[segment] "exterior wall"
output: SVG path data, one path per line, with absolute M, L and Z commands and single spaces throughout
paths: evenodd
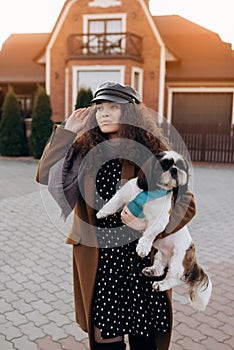
M 142 49 L 144 74 L 143 81 L 143 100 L 146 105 L 151 108 L 157 110 L 158 108 L 159 79 L 160 59 L 160 47 L 157 41 L 145 16 L 146 15 L 142 13 L 142 9 L 139 5 L 137 1 L 135 1 L 135 7 L 131 6 L 131 11 L 128 16 L 127 27 L 127 31 L 134 32 L 139 35 L 143 37 L 143 51 Z M 130 3 L 125 0 L 126 6 Z
M 75 1 L 67 15 L 50 50 L 50 94 L 54 120 L 59 121 L 64 119 L 66 112 L 70 114 L 72 110 L 72 91 L 73 87 L 72 82 L 72 67 L 75 66 L 114 65 L 118 66 L 125 65 L 125 77 L 123 83 L 131 85 L 132 77 L 132 67 L 137 67 L 143 69 L 143 84 L 142 88 L 143 94 L 143 100 L 146 105 L 151 108 L 157 110 L 158 106 L 160 52 L 160 48 L 140 4 L 137 0 L 122 0 L 122 5 L 105 8 L 89 6 L 89 0 Z M 85 59 L 85 55 L 80 59 L 69 61 L 67 59 L 67 41 L 70 34 L 81 34 L 83 29 L 83 14 L 104 14 L 107 13 L 127 13 L 126 28 L 126 32 L 130 32 L 143 37 L 143 51 L 142 49 L 143 62 L 130 59 L 118 58 L 104 59 Z M 68 110 L 65 112 L 65 71 L 67 71 L 68 105 Z

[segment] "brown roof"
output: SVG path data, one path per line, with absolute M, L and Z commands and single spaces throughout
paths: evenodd
M 231 48 L 231 44 L 225 43 L 220 39 L 219 35 L 184 18 L 177 15 L 170 15 L 166 16 L 154 16 L 153 18 L 158 29 L 167 48 L 173 52 L 178 60 L 175 62 L 167 62 L 167 79 L 172 80 L 172 79 L 181 80 L 191 79 L 230 80 L 234 80 L 234 56 Z
M 234 52 L 231 48 L 231 44 L 225 43 L 220 39 L 219 35 L 184 18 L 176 15 L 169 15 L 167 16 L 153 16 L 156 25 L 168 49 L 174 54 L 176 61 L 172 62 L 167 62 L 167 80 L 205 80 L 215 81 L 219 80 L 234 81 Z M 0 53 L 0 82 L 45 82 L 45 70 L 44 66 L 37 63 L 36 58 L 43 53 L 50 37 L 52 33 L 37 33 L 35 34 L 12 34 L 5 42 Z
M 34 59 L 38 53 L 45 45 L 48 39 L 50 34 L 46 33 L 42 33 L 30 34 L 11 34 L 8 38 L 4 43 L 0 52 L 0 81 L 9 83 L 14 82 L 45 82 L 45 67 L 40 65 L 36 63 Z

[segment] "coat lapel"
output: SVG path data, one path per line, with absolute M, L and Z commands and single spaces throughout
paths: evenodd
M 135 168 L 134 164 L 130 162 L 127 160 L 123 160 L 122 170 L 121 177 L 121 186 L 123 186 L 128 180 L 132 179 L 135 175 Z

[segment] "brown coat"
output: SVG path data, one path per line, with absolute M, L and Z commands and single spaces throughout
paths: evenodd
M 73 223 L 65 243 L 73 244 L 73 268 L 74 290 L 75 306 L 76 320 L 80 327 L 89 334 L 90 348 L 93 349 L 93 331 L 91 325 L 91 310 L 93 293 L 96 277 L 99 256 L 98 248 L 96 247 L 95 232 L 95 218 L 93 209 L 85 203 L 81 195 L 77 201 L 74 212 Z M 50 142 L 46 147 L 38 166 L 36 179 L 39 183 L 47 185 L 49 172 L 51 166 L 64 156 L 74 140 L 76 135 L 72 132 L 60 127 L 55 127 Z M 186 192 L 171 214 L 170 220 L 161 238 L 165 234 L 172 233 L 179 229 L 191 220 L 195 213 L 195 206 L 193 196 L 190 192 Z M 167 350 L 170 342 L 171 333 L 167 334 L 160 334 L 156 335 L 156 339 L 158 350 Z M 91 175 L 85 177 L 85 194 L 89 197 L 87 203 L 93 203 L 92 197 L 95 192 L 89 190 L 94 187 L 95 180 Z M 134 167 L 128 162 L 124 162 L 122 170 L 122 179 L 131 179 L 134 175 Z M 175 226 L 174 222 L 178 223 L 178 217 L 183 218 L 180 224 Z M 171 290 L 166 293 L 171 302 Z M 171 309 L 171 327 L 172 325 L 172 307 Z

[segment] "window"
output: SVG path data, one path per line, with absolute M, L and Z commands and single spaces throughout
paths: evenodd
M 88 49 L 89 53 L 98 53 L 109 54 L 121 52 L 121 34 L 116 33 L 121 33 L 122 25 L 121 19 L 109 19 L 107 20 L 90 20 L 88 23 L 88 32 L 89 36 L 88 45 Z
M 124 34 L 126 29 L 126 14 L 100 14 L 96 15 L 84 15 L 83 20 L 83 33 L 85 34 L 84 47 L 84 53 L 91 54 L 121 54 L 125 45 L 125 38 Z
M 143 87 L 143 69 L 138 67 L 132 67 L 132 71 L 131 86 L 140 93 L 141 97 L 143 93 L 142 89 Z
M 134 86 L 133 84 L 135 90 L 139 91 L 139 76 L 140 76 L 139 72 L 134 72 L 133 81 L 134 79 Z
M 99 69 L 95 66 L 74 66 L 73 69 L 73 106 L 75 106 L 77 94 L 81 87 L 90 88 L 94 92 L 99 84 L 103 83 L 105 81 L 113 81 L 123 83 L 124 79 L 125 67 L 123 66 L 101 66 Z
M 82 70 L 77 72 L 77 82 L 78 92 L 81 87 L 91 88 L 92 91 L 96 91 L 95 90 L 97 86 L 105 81 L 120 81 L 120 72 L 117 70 L 97 71 Z
M 17 95 L 17 99 L 19 103 L 22 115 L 26 118 L 29 118 L 31 116 L 32 108 L 32 99 L 30 95 Z

